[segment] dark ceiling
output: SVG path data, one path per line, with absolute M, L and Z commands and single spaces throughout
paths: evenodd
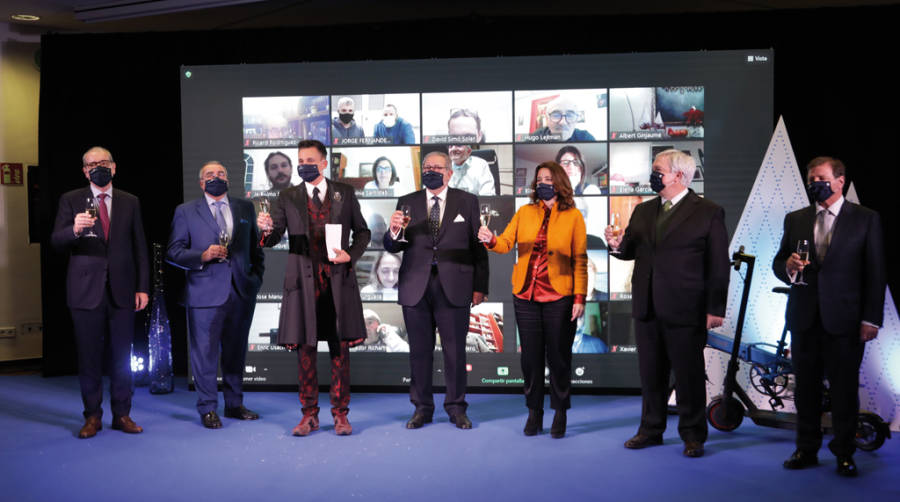
M 573 0 L 565 2 L 522 0 L 475 1 L 467 0 L 448 1 L 404 0 L 379 1 L 370 0 L 118 0 L 4 0 L 0 6 L 0 18 L 10 23 L 12 31 L 23 33 L 68 32 L 92 33 L 237 29 L 302 26 L 340 25 L 362 23 L 474 17 L 498 17 L 585 16 L 766 11 L 788 9 L 806 9 L 900 4 L 898 0 L 698 0 L 690 2 L 667 0 L 646 0 L 627 2 Z M 34 23 L 25 23 L 11 20 L 9 15 L 22 13 L 38 15 L 42 19 Z M 547 27 L 548 31 L 564 31 L 565 27 Z M 106 20 L 84 21 L 92 17 Z M 453 37 L 452 32 L 439 35 Z

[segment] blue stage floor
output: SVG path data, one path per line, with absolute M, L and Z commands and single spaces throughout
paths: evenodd
M 110 429 L 108 401 L 104 403 L 104 428 L 94 439 L 75 439 L 83 419 L 76 377 L 45 378 L 35 375 L 0 375 L 0 499 L 12 501 L 175 501 L 388 500 L 466 501 L 723 500 L 900 500 L 900 439 L 890 440 L 876 453 L 858 452 L 855 458 L 862 474 L 858 479 L 842 479 L 834 473 L 834 458 L 823 447 L 820 467 L 794 472 L 784 470 L 780 464 L 793 450 L 793 432 L 755 426 L 748 420 L 732 434 L 711 429 L 705 457 L 696 460 L 682 457 L 676 417 L 671 418 L 664 445 L 640 451 L 625 450 L 621 444 L 636 431 L 641 399 L 635 396 L 574 396 L 567 437 L 554 441 L 548 433 L 553 411 L 546 411 L 544 434 L 531 438 L 521 435 L 526 413 L 521 395 L 470 395 L 469 415 L 476 425 L 473 431 L 456 430 L 442 413 L 421 430 L 408 431 L 403 426 L 412 409 L 405 394 L 355 394 L 351 403 L 352 437 L 335 437 L 327 406 L 320 415 L 324 428 L 303 439 L 289 435 L 300 415 L 296 393 L 253 392 L 245 394 L 245 404 L 262 415 L 261 421 L 243 422 L 223 418 L 223 430 L 202 429 L 194 407 L 195 398 L 181 379 L 174 394 L 153 396 L 144 388 L 137 388 L 132 416 L 146 431 L 133 437 Z

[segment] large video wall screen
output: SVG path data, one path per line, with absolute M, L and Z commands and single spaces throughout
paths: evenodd
M 707 52 L 409 61 L 386 61 L 185 67 L 181 68 L 185 200 L 199 197 L 195 174 L 204 161 L 217 158 L 229 168 L 230 194 L 257 201 L 274 200 L 282 189 L 299 183 L 296 143 L 303 139 L 317 139 L 328 145 L 328 178 L 353 185 L 372 234 L 371 245 L 355 266 L 369 336 L 364 344 L 351 350 L 353 386 L 401 386 L 409 383 L 407 332 L 396 296 L 401 256 L 385 252 L 380 243 L 398 196 L 421 189 L 420 159 L 433 150 L 450 155 L 454 172 L 450 185 L 477 195 L 492 211 L 491 228 L 499 233 L 528 198 L 536 164 L 553 159 L 565 167 L 576 193 L 576 206 L 585 218 L 588 236 L 588 303 L 574 342 L 573 384 L 579 388 L 638 388 L 636 349 L 630 311 L 632 264 L 609 256 L 602 232 L 613 216 L 626 223 L 636 205 L 655 196 L 648 185 L 653 156 L 674 147 L 693 156 L 698 168 L 691 189 L 724 205 L 732 230 L 768 141 L 772 120 L 772 51 Z M 519 387 L 522 383 L 510 279 L 515 252 L 505 255 L 490 254 L 490 293 L 486 302 L 472 309 L 467 343 L 470 387 Z M 286 237 L 280 245 L 266 250 L 266 272 L 251 328 L 246 376 L 247 384 L 288 385 L 296 383 L 296 356 L 275 345 L 287 248 Z M 439 342 L 436 351 L 436 385 L 443 384 Z M 327 365 L 322 365 L 321 381 L 328 382 Z

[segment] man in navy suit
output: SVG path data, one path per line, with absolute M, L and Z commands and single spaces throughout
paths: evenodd
M 679 416 L 678 432 L 684 444 L 683 456 L 694 458 L 702 456 L 708 431 L 705 413 L 706 389 L 704 350 L 708 330 L 722 325 L 725 314 L 729 274 L 728 240 L 723 208 L 689 190 L 696 166 L 692 156 L 671 148 L 658 154 L 652 163 L 651 188 L 660 195 L 636 206 L 622 237 L 615 235 L 609 226 L 604 234 L 615 258 L 635 261 L 632 277 L 632 316 L 634 320 L 642 394 L 642 416 L 637 434 L 625 442 L 625 448 L 638 449 L 662 444 L 666 425 L 670 374 L 674 372 Z
M 111 350 L 110 384 L 112 428 L 129 433 L 139 433 L 143 430 L 130 417 L 132 392 L 131 347 L 134 329 L 134 313 L 147 307 L 149 287 L 149 262 L 139 203 L 135 196 L 112 187 L 112 179 L 116 171 L 116 165 L 109 150 L 94 146 L 83 155 L 83 171 L 91 186 L 64 193 L 61 197 L 51 240 L 54 247 L 69 255 L 67 278 L 67 303 L 71 312 L 78 353 L 79 379 L 84 409 L 85 422 L 78 435 L 81 439 L 93 437 L 102 427 L 102 382 L 104 346 L 108 343 Z M 92 217 L 86 210 L 89 200 L 97 210 L 97 217 Z
M 209 161 L 200 169 L 199 182 L 204 197 L 177 206 L 173 220 L 168 246 L 168 262 L 186 270 L 185 302 L 189 325 L 191 368 L 198 394 L 197 408 L 204 426 L 213 429 L 221 428 L 222 424 L 217 414 L 217 370 L 221 352 L 225 417 L 254 421 L 260 416 L 243 405 L 242 383 L 248 335 L 255 306 L 256 295 L 262 282 L 264 255 L 259 245 L 253 204 L 247 200 L 228 197 L 228 175 L 225 167 L 219 162 Z
M 853 460 L 858 409 L 859 370 L 866 342 L 875 338 L 882 323 L 886 282 L 886 269 L 882 231 L 879 216 L 874 211 L 845 200 L 842 194 L 845 182 L 845 167 L 839 159 L 818 156 L 807 165 L 808 190 L 813 200 L 813 205 L 786 215 L 780 248 L 773 262 L 773 271 L 780 280 L 792 285 L 786 312 L 786 322 L 792 338 L 792 359 L 796 380 L 795 400 L 798 418 L 796 450 L 784 464 L 786 469 L 799 469 L 818 464 L 817 453 L 822 441 L 821 421 L 823 377 L 828 377 L 834 436 L 828 447 L 837 458 L 837 473 L 843 476 L 855 476 L 859 473 Z M 796 251 L 800 240 L 808 241 L 809 254 L 804 260 Z
M 398 210 L 391 215 L 390 232 L 386 232 L 383 240 L 385 250 L 395 253 L 404 252 L 399 275 L 399 298 L 409 335 L 411 379 L 410 395 L 416 411 L 405 426 L 414 430 L 433 420 L 434 404 L 432 389 L 432 371 L 436 327 L 440 335 L 443 356 L 446 391 L 444 407 L 452 422 L 460 429 L 472 429 L 472 424 L 466 413 L 466 336 L 468 331 L 470 307 L 481 303 L 488 291 L 488 261 L 486 249 L 477 239 L 479 224 L 479 204 L 476 196 L 447 186 L 452 175 L 449 156 L 442 152 L 431 152 L 423 160 L 423 183 L 427 189 L 405 195 L 398 200 Z M 405 242 L 398 240 L 404 217 L 399 209 L 409 205 L 411 218 L 404 232 Z

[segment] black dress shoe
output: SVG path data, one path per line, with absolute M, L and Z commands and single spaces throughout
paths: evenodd
M 794 470 L 801 469 L 812 466 L 819 464 L 816 453 L 807 452 L 802 450 L 796 450 L 783 464 L 783 468 Z
M 259 419 L 259 414 L 248 409 L 242 405 L 235 408 L 225 408 L 225 417 L 237 419 L 242 420 L 255 420 Z
M 561 438 L 565 436 L 567 421 L 566 409 L 560 409 L 556 410 L 553 421 L 551 427 L 551 437 L 557 439 Z
M 423 427 L 425 423 L 432 423 L 432 416 L 428 416 L 423 413 L 417 411 L 414 414 L 406 424 L 406 429 L 417 429 Z
M 542 432 L 543 409 L 529 409 L 529 414 L 523 431 L 525 436 L 534 436 L 541 432 Z
M 450 416 L 450 422 L 455 424 L 457 428 L 462 429 L 472 429 L 472 423 L 471 421 L 464 412 L 462 412 Z
M 217 429 L 222 428 L 222 424 L 220 419 L 215 410 L 213 410 L 201 416 L 201 421 L 204 427 L 211 429 Z
M 650 436 L 639 433 L 624 442 L 624 446 L 629 449 L 642 449 L 651 446 L 661 445 L 663 442 L 662 436 Z
M 684 444 L 683 456 L 691 458 L 697 458 L 702 457 L 705 451 L 704 448 L 703 443 L 698 441 L 686 441 Z
M 837 473 L 842 476 L 847 477 L 854 477 L 858 476 L 858 470 L 852 456 L 837 456 Z

